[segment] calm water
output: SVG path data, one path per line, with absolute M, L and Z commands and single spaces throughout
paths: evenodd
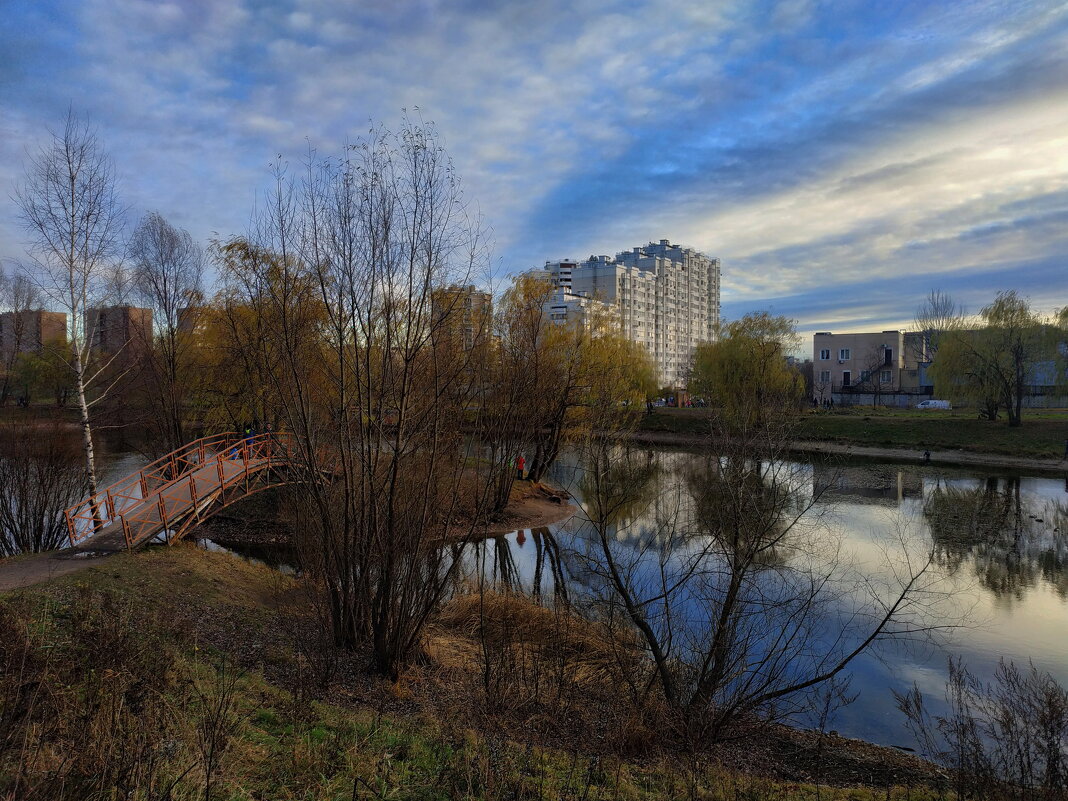
M 904 571 L 906 557 L 920 562 L 933 550 L 935 561 L 925 581 L 925 621 L 952 626 L 933 641 L 887 642 L 853 662 L 849 670 L 850 690 L 857 700 L 837 713 L 830 726 L 843 734 L 885 744 L 914 745 L 895 706 L 891 689 L 906 690 L 916 683 L 938 710 L 942 702 L 949 655 L 958 656 L 981 678 L 990 678 L 1000 659 L 1030 660 L 1068 686 L 1068 485 L 1062 480 L 909 465 L 800 463 L 787 466 L 802 508 L 811 503 L 796 530 L 805 546 L 777 555 L 783 559 L 812 559 L 813 545 L 837 552 L 843 575 L 865 578 L 881 587 L 897 571 Z M 478 546 L 467 556 L 470 566 L 496 581 L 547 598 L 562 592 L 574 601 L 598 595 L 602 585 L 587 567 L 589 531 L 579 520 L 568 525 L 516 532 Z M 657 468 L 644 500 L 615 526 L 613 547 L 620 559 L 654 574 L 664 557 L 651 542 L 660 539 L 693 488 L 693 471 L 708 463 L 686 452 L 661 449 L 645 452 Z M 565 461 L 552 477 L 583 501 L 583 472 Z M 813 638 L 831 638 L 839 628 L 830 612 Z
M 806 560 L 831 549 L 839 555 L 842 575 L 871 581 L 878 586 L 903 567 L 905 559 L 922 560 L 932 550 L 936 559 L 929 573 L 926 620 L 952 625 L 933 642 L 887 642 L 853 662 L 848 671 L 854 702 L 837 713 L 830 726 L 843 734 L 889 745 L 914 745 L 890 692 L 918 685 L 936 710 L 942 700 L 948 656 L 960 656 L 977 676 L 989 679 L 1001 658 L 1033 663 L 1068 686 L 1068 484 L 1066 480 L 916 465 L 793 463 L 786 470 L 800 508 L 807 508 L 790 539 L 803 544 L 784 548 L 775 559 Z M 578 518 L 565 525 L 516 532 L 471 546 L 463 557 L 468 577 L 481 574 L 492 581 L 548 599 L 559 593 L 576 602 L 597 596 L 604 588 L 587 561 L 594 554 L 588 528 Z M 680 547 L 664 535 L 695 490 L 694 476 L 709 464 L 696 455 L 670 448 L 632 451 L 654 468 L 641 497 L 614 526 L 613 550 L 624 561 L 629 554 L 637 570 L 649 570 L 649 564 L 681 557 L 663 550 Z M 550 478 L 584 502 L 584 473 L 572 459 L 563 459 Z M 105 483 L 140 467 L 139 456 L 112 452 L 107 459 Z M 813 639 L 832 637 L 839 628 L 829 611 Z M 278 556 L 267 548 L 248 555 L 278 566 Z

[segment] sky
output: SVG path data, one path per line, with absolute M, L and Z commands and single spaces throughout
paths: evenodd
M 131 221 L 153 209 L 202 240 L 242 233 L 278 159 L 296 165 L 309 149 L 332 154 L 377 123 L 395 127 L 406 109 L 435 124 L 471 202 L 493 231 L 493 267 L 498 280 L 553 259 L 609 254 L 664 237 L 721 258 L 723 318 L 761 309 L 793 317 L 802 333 L 908 327 L 917 306 L 932 288 L 947 291 L 974 313 L 1000 290 L 1017 289 L 1045 312 L 1068 304 L 1068 6 L 1062 2 L 869 2 L 666 0 L 542 0 L 538 2 L 255 0 L 0 0 L 0 262 L 10 265 L 25 257 L 26 240 L 12 195 L 36 146 L 61 125 L 69 107 L 88 116 L 115 162 Z

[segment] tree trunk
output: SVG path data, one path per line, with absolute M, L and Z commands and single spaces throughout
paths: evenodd
M 98 490 L 95 468 L 95 457 L 88 406 L 86 398 L 82 360 L 80 353 L 76 348 L 73 352 L 73 364 L 80 417 L 80 423 L 82 431 L 88 489 L 90 497 L 96 496 Z M 98 530 L 103 526 L 98 505 L 94 500 L 92 507 L 94 529 Z

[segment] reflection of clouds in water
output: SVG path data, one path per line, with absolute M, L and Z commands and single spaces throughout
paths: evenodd
M 919 648 L 889 642 L 855 662 L 850 669 L 853 691 L 860 695 L 856 704 L 840 712 L 836 725 L 843 733 L 885 743 L 910 744 L 889 689 L 906 690 L 916 682 L 936 709 L 942 702 L 948 654 L 961 655 L 977 676 L 989 679 L 1001 657 L 1025 664 L 1029 660 L 1068 684 L 1068 644 L 1062 634 L 1068 621 L 1064 590 L 1068 585 L 1068 498 L 1062 480 L 1028 477 L 1016 481 L 995 475 L 993 485 L 996 498 L 1009 503 L 1008 527 L 1000 523 L 978 542 L 956 534 L 952 562 L 942 561 L 937 568 L 960 608 L 974 605 L 967 627 L 948 632 L 944 646 Z M 933 543 L 928 517 L 930 501 L 940 492 L 976 493 L 991 485 L 987 477 L 963 470 L 878 464 L 848 466 L 816 507 L 829 540 L 840 538 L 846 559 L 860 571 L 874 575 L 884 567 L 888 535 L 903 523 L 911 530 L 910 553 L 920 557 Z M 617 527 L 615 539 L 620 547 L 638 548 L 664 544 L 663 523 L 682 493 L 687 469 L 702 457 L 681 451 L 650 450 L 660 465 L 655 509 L 631 515 Z M 561 531 L 551 526 L 559 545 L 559 568 L 579 597 L 596 589 L 577 555 L 584 551 L 585 534 L 578 525 Z M 533 585 L 537 562 L 530 538 L 519 548 L 514 533 L 508 537 L 519 582 L 526 589 Z M 551 477 L 583 501 L 573 454 L 566 455 Z M 797 465 L 793 474 L 810 494 L 828 474 L 826 467 Z M 693 542 L 674 541 L 672 558 L 681 559 L 695 551 Z M 543 568 L 542 593 L 551 593 L 555 575 Z M 969 519 L 957 504 L 958 522 Z

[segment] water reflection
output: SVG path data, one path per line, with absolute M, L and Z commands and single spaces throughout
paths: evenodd
M 556 532 L 550 526 L 519 530 L 504 536 L 498 536 L 467 544 L 462 550 L 458 549 L 453 555 L 463 563 L 460 573 L 461 583 L 469 584 L 480 579 L 493 588 L 528 594 L 541 602 L 568 601 L 568 587 L 573 582 L 571 566 L 565 565 Z
M 872 464 L 860 466 L 818 462 L 813 465 L 812 478 L 813 492 L 826 502 L 846 501 L 852 503 L 873 504 L 894 508 L 907 498 L 920 498 L 923 494 L 923 479 L 919 471 L 911 471 L 888 465 Z
M 938 569 L 962 597 L 977 599 L 982 626 L 959 631 L 945 648 L 920 652 L 891 647 L 853 664 L 850 673 L 858 701 L 840 714 L 836 727 L 845 734 L 888 744 L 910 744 L 888 688 L 906 689 L 915 681 L 926 691 L 938 697 L 944 683 L 946 653 L 962 654 L 980 678 L 989 678 L 1001 657 L 1023 662 L 1029 660 L 1068 684 L 1068 569 L 1068 487 L 1063 480 L 991 474 L 918 465 L 815 463 L 790 463 L 783 467 L 796 489 L 790 508 L 801 509 L 814 500 L 802 523 L 825 514 L 835 522 L 843 546 L 875 571 L 873 532 L 886 531 L 901 517 L 918 532 L 921 547 L 934 547 Z M 692 514 L 700 536 L 722 538 L 732 513 L 730 488 L 740 477 L 726 469 L 722 461 L 672 449 L 633 449 L 628 480 L 641 486 L 641 497 L 628 504 L 619 488 L 609 535 L 620 548 L 649 552 L 656 566 L 663 555 L 685 556 L 687 543 L 670 532 L 680 515 Z M 468 580 L 482 576 L 487 582 L 525 592 L 546 601 L 563 598 L 575 603 L 600 591 L 600 579 L 587 568 L 588 532 L 573 524 L 524 530 L 470 545 L 458 554 Z M 549 478 L 586 503 L 590 493 L 573 453 L 558 462 Z M 768 570 L 806 557 L 805 545 L 814 537 L 805 534 L 768 554 Z M 107 466 L 123 475 L 138 467 L 138 456 Z M 292 563 L 268 553 L 245 554 L 258 561 Z M 768 491 L 753 484 L 754 476 L 740 476 L 757 498 Z
M 962 654 L 980 677 L 990 676 L 1001 657 L 1034 662 L 1068 683 L 1068 644 L 1062 636 L 1068 621 L 1068 490 L 1061 479 L 979 474 L 975 471 L 919 465 L 815 463 L 787 465 L 798 490 L 786 510 L 808 506 L 802 524 L 826 515 L 840 534 L 842 550 L 853 553 L 862 569 L 878 579 L 879 534 L 903 523 L 914 531 L 917 551 L 933 549 L 937 572 L 964 606 L 975 604 L 975 625 L 953 632 L 943 646 L 923 649 L 888 646 L 852 665 L 850 672 L 859 701 L 841 713 L 837 726 L 844 733 L 885 743 L 910 744 L 887 688 L 907 688 L 915 681 L 938 696 L 944 679 L 947 654 Z M 645 478 L 641 501 L 629 505 L 612 500 L 618 508 L 609 528 L 610 539 L 620 547 L 647 554 L 658 570 L 664 556 L 684 557 L 687 542 L 669 534 L 680 516 L 693 514 L 694 530 L 707 537 L 721 537 L 732 512 L 730 488 L 740 477 L 727 471 L 722 461 L 680 451 L 652 449 L 633 453 L 629 469 Z M 542 548 L 534 547 L 532 532 L 513 534 L 485 547 L 486 577 L 493 582 L 504 576 L 517 588 L 551 598 L 563 585 L 573 601 L 596 594 L 604 587 L 600 577 L 590 569 L 589 533 L 574 525 L 541 533 Z M 581 503 L 590 503 L 590 486 L 571 456 L 558 465 L 550 478 L 571 491 Z M 816 525 L 768 556 L 768 569 L 780 570 L 792 560 L 806 559 Z M 744 474 L 754 498 L 767 493 Z M 544 554 L 544 542 L 551 542 L 551 554 Z
M 974 484 L 936 482 L 924 497 L 923 512 L 940 564 L 950 573 L 969 572 L 977 578 L 982 587 L 1000 598 L 1019 601 L 1040 582 L 1046 582 L 1062 599 L 1068 596 L 1068 501 L 1048 497 L 1035 497 L 1022 491 L 1022 479 L 1018 477 L 1000 478 L 992 476 Z

